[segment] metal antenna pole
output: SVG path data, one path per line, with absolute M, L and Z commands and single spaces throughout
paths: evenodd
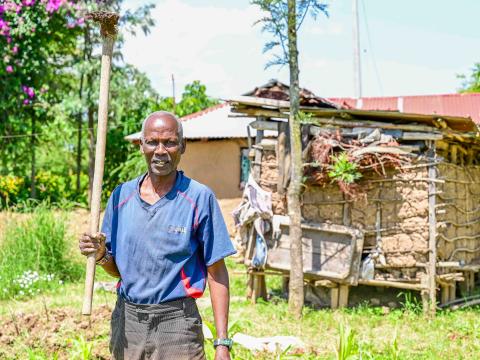
M 358 0 L 353 0 L 353 44 L 354 74 L 354 83 L 355 97 L 358 99 L 362 98 L 362 82 L 361 67 L 360 46 L 359 19 L 358 4 Z

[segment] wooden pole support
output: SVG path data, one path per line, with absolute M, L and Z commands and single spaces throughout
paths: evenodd
M 330 293 L 331 304 L 330 305 L 332 310 L 338 309 L 339 303 L 339 288 L 337 287 L 333 288 L 331 288 Z
M 433 180 L 429 182 L 428 192 L 429 216 L 429 258 L 427 270 L 429 293 L 429 311 L 430 315 L 434 315 L 436 311 L 436 274 L 437 252 L 437 224 L 435 207 L 436 209 L 436 186 L 437 170 L 435 165 L 428 166 L 428 177 Z M 436 160 L 436 149 L 434 141 L 429 141 L 429 154 L 430 160 Z M 434 163 L 436 161 L 429 161 Z
M 338 306 L 339 308 L 343 308 L 348 307 L 349 293 L 349 285 L 340 285 L 339 289 Z
M 101 66 L 100 89 L 98 115 L 97 137 L 95 159 L 95 167 L 92 191 L 90 221 L 89 231 L 93 234 L 99 231 L 99 226 L 101 199 L 101 195 L 104 166 L 108 113 L 109 85 L 111 62 L 114 43 L 117 32 L 116 26 L 119 18 L 119 14 L 100 11 L 87 14 L 87 17 L 100 23 L 103 42 Z M 82 311 L 82 315 L 91 315 L 93 292 L 95 273 L 95 252 L 87 257 L 85 287 Z

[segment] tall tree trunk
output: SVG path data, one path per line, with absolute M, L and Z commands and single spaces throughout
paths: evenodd
M 88 108 L 88 123 L 89 145 L 88 149 L 89 155 L 88 171 L 89 177 L 88 200 L 90 206 L 92 190 L 94 173 L 95 159 L 95 144 L 94 121 L 94 112 L 95 110 L 91 104 Z
M 36 199 L 36 163 L 35 154 L 36 148 L 35 134 L 36 122 L 35 115 L 32 110 L 31 119 L 31 139 L 30 143 L 31 159 L 31 192 L 30 196 L 32 199 Z
M 291 263 L 289 287 L 289 310 L 299 319 L 302 315 L 302 310 L 304 302 L 303 266 L 301 216 L 301 208 L 300 199 L 302 172 L 301 141 L 300 121 L 298 116 L 299 110 L 299 75 L 297 41 L 296 6 L 296 0 L 288 0 L 288 38 L 290 81 L 290 112 L 289 117 L 291 152 L 291 179 L 288 191 L 288 212 L 290 219 L 290 231 L 289 231 L 291 243 L 290 253 Z

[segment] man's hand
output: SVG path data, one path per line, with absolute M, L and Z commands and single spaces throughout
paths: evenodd
M 215 360 L 230 360 L 230 354 L 228 348 L 225 346 L 220 346 L 222 345 L 216 347 Z
M 105 240 L 106 239 L 105 234 L 99 232 L 92 234 L 85 233 L 80 237 L 79 244 L 79 248 L 82 254 L 86 256 L 92 253 L 96 253 L 96 261 L 100 260 L 104 256 L 106 251 Z

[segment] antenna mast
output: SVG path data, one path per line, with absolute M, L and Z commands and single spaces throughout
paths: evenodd
M 362 82 L 361 67 L 360 48 L 360 44 L 359 23 L 358 0 L 353 0 L 353 45 L 354 75 L 354 82 L 355 98 L 359 99 L 362 98 Z

